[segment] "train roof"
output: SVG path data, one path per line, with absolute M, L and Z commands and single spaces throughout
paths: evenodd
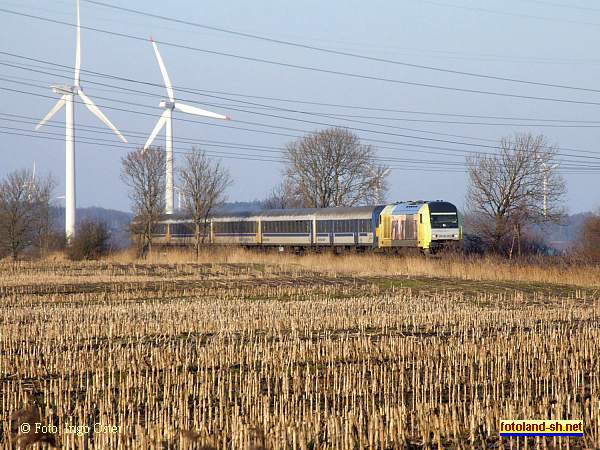
M 259 219 L 274 218 L 278 217 L 283 218 L 295 218 L 293 217 L 303 218 L 316 216 L 318 218 L 338 218 L 362 216 L 363 217 L 370 217 L 374 210 L 379 206 L 363 206 L 359 207 L 343 207 L 321 208 L 304 208 L 282 209 L 275 209 L 255 211 L 238 211 L 234 212 L 218 211 L 210 215 L 210 218 L 219 219 L 231 218 L 244 219 Z M 191 219 L 186 213 L 174 213 L 176 214 L 163 215 L 160 221 L 171 222 L 187 221 Z
M 256 211 L 246 212 L 219 212 L 210 216 L 216 219 L 225 218 L 267 218 L 284 217 L 288 218 L 295 217 L 310 217 L 315 216 L 319 218 L 335 217 L 339 218 L 351 216 L 370 216 L 377 206 L 365 206 L 361 207 L 344 207 L 322 208 L 304 208 L 282 209 L 276 209 Z
M 351 207 L 307 208 L 279 209 L 227 212 L 229 211 L 217 211 L 209 216 L 210 218 L 219 219 L 234 218 L 239 219 L 262 219 L 279 218 L 291 220 L 302 220 L 315 217 L 318 219 L 323 219 L 366 218 L 370 218 L 374 211 L 378 208 L 382 208 L 386 206 L 394 206 L 393 213 L 400 214 L 409 212 L 413 212 L 423 204 L 429 204 L 432 211 L 447 212 L 456 212 L 456 207 L 452 204 L 441 200 L 431 201 L 420 201 L 412 201 L 398 202 L 386 205 Z M 184 213 L 176 213 L 160 217 L 162 222 L 171 222 L 190 221 L 190 216 Z

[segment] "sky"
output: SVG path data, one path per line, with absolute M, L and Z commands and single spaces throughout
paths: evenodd
M 571 214 L 600 208 L 600 151 L 597 145 L 600 128 L 600 57 L 593 51 L 600 41 L 600 9 L 590 0 L 488 0 L 317 1 L 287 2 L 276 1 L 230 2 L 103 0 L 106 3 L 207 26 L 405 63 L 400 64 L 343 56 L 241 36 L 110 8 L 82 0 L 81 25 L 106 32 L 82 29 L 82 88 L 131 142 L 126 146 L 80 103 L 75 106 L 76 137 L 77 207 L 94 206 L 130 210 L 127 190 L 120 178 L 120 158 L 145 142 L 162 111 L 157 104 L 167 95 L 149 38 L 156 39 L 179 101 L 231 116 L 230 122 L 174 114 L 175 158 L 176 167 L 195 144 L 228 167 L 234 182 L 228 193 L 229 201 L 262 200 L 281 179 L 281 148 L 303 135 L 332 125 L 348 127 L 376 149 L 380 159 L 391 167 L 387 200 L 445 199 L 465 208 L 468 179 L 464 169 L 467 152 L 493 151 L 500 138 L 519 132 L 543 133 L 559 150 L 560 170 L 567 184 L 566 207 Z M 75 54 L 75 29 L 69 25 L 41 20 L 36 17 L 74 24 L 76 0 L 58 0 L 42 3 L 32 0 L 0 0 L 3 26 L 0 31 L 0 177 L 16 169 L 36 167 L 37 173 L 51 173 L 57 180 L 56 198 L 64 194 L 64 111 L 59 112 L 47 126 L 34 132 L 35 125 L 50 109 L 58 98 L 49 85 L 71 83 Z M 479 77 L 422 68 L 414 65 L 564 86 L 570 89 Z M 155 143 L 162 146 L 164 134 L 160 133 Z

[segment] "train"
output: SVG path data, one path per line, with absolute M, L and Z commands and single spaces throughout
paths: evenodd
M 190 218 L 180 214 L 165 216 L 158 222 L 153 230 L 153 244 L 171 246 L 194 245 L 196 241 L 196 232 L 204 245 L 234 245 L 247 247 L 276 248 L 280 250 L 291 249 L 298 251 L 332 249 L 336 250 L 353 249 L 359 251 L 392 251 L 404 248 L 415 248 L 427 253 L 432 252 L 463 239 L 463 232 L 460 215 L 455 205 L 443 200 L 430 201 L 407 201 L 384 205 L 352 207 L 286 209 L 231 213 L 223 212 L 210 215 L 205 225 L 198 229 Z

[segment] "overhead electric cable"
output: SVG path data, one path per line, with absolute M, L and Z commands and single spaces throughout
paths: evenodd
M 600 102 L 595 102 L 561 98 L 533 96 L 529 95 L 483 90 L 410 81 L 353 73 L 311 66 L 302 65 L 242 55 L 199 48 L 193 46 L 156 40 L 162 45 L 226 57 L 296 69 L 349 77 L 357 79 L 362 79 L 443 90 L 467 93 L 533 100 L 586 105 L 600 106 Z M 0 8 L 0 12 L 31 18 L 37 20 L 73 27 L 77 25 L 68 22 L 20 12 L 3 8 Z M 87 26 L 80 26 L 84 29 L 109 35 L 141 41 L 146 41 L 147 39 L 139 36 Z M 592 90 L 599 93 L 600 90 Z
M 321 52 L 371 61 L 398 65 L 427 70 L 480 78 L 538 86 L 559 88 L 598 93 L 600 90 L 560 84 L 540 82 L 507 77 L 456 70 L 446 68 L 409 63 L 404 61 L 393 60 L 337 50 L 285 40 L 272 38 L 266 36 L 233 30 L 221 27 L 212 26 L 142 11 L 137 9 L 123 7 L 95 0 L 81 0 L 85 2 L 117 10 L 171 22 L 233 35 L 241 37 L 254 39 L 282 45 L 291 46 Z
M 177 85 L 172 86 L 180 91 L 201 95 L 205 93 L 230 95 L 239 97 L 281 102 L 305 104 L 319 106 L 359 110 L 408 114 L 428 115 L 450 117 L 474 118 L 547 122 L 584 123 L 600 123 L 600 121 L 589 121 L 562 119 L 556 119 L 529 117 L 518 117 L 453 113 L 386 108 L 370 107 L 360 105 L 356 105 L 310 101 L 299 99 L 290 99 L 275 97 L 253 95 L 234 92 L 193 88 Z M 163 84 L 127 78 L 84 69 L 80 69 L 82 73 L 86 73 L 98 77 L 116 79 L 116 80 L 145 85 L 164 88 Z M 16 58 L 39 62 L 46 65 L 51 65 L 61 68 L 52 70 L 72 71 L 73 67 L 41 59 L 28 57 L 0 50 L 0 54 L 10 56 Z M 0 62 L 11 67 L 19 68 L 34 71 L 34 70 L 6 62 L 1 60 Z M 127 88 L 114 86 L 118 89 L 123 90 L 131 90 Z M 89 82 L 101 85 L 102 83 L 87 80 Z M 70 75 L 53 75 L 58 76 L 63 76 L 68 79 Z M 40 68 L 44 68 L 45 66 L 34 65 L 34 67 Z M 50 73 L 40 71 L 37 73 Z M 146 93 L 146 95 L 156 95 Z M 108 86 L 114 85 L 104 84 Z
M 406 135 L 351 127 L 344 127 L 350 130 L 369 132 L 379 134 L 390 135 L 437 142 L 471 146 L 488 149 L 499 149 L 498 146 L 447 140 Z M 258 122 L 244 121 L 238 120 L 235 122 L 239 123 L 290 131 L 305 133 L 309 133 L 312 131 L 288 127 L 273 125 L 269 125 Z M 54 97 L 48 95 L 13 89 L 0 86 L 0 90 L 54 99 Z M 421 147 L 428 148 L 429 146 L 411 143 L 401 143 L 368 138 L 363 140 L 388 144 L 403 145 L 409 145 L 415 147 Z M 196 123 L 208 124 L 214 126 L 239 129 L 256 132 L 258 130 L 246 129 L 229 125 L 215 124 L 210 122 L 192 121 L 188 119 L 182 119 L 180 120 Z M 145 115 L 155 117 L 155 114 L 145 113 L 129 109 L 114 107 L 106 105 L 98 105 L 110 109 Z M 557 155 L 574 157 L 578 158 L 598 160 L 600 157 L 596 156 L 575 155 L 561 152 Z M 307 122 L 327 126 L 339 126 L 334 124 L 329 124 L 313 121 L 306 121 L 302 119 L 295 119 L 302 122 Z M 268 114 L 268 116 L 293 120 L 284 116 L 279 116 Z M 456 151 L 459 149 L 451 149 L 443 148 L 449 150 Z M 441 149 L 438 147 L 431 147 L 435 149 Z M 481 151 L 471 153 L 482 153 Z M 139 105 L 141 106 L 148 107 L 147 105 Z M 274 132 L 267 132 L 270 134 Z M 240 110 L 246 112 L 248 111 Z

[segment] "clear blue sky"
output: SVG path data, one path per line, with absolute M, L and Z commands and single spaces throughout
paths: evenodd
M 199 123 L 183 122 L 191 117 L 175 113 L 175 150 L 188 151 L 193 142 L 220 141 L 252 148 L 203 147 L 209 150 L 273 158 L 290 137 L 258 131 L 296 135 L 303 133 L 273 127 L 312 131 L 322 126 L 263 115 L 269 114 L 372 130 L 357 133 L 363 138 L 390 142 L 374 144 L 382 158 L 406 158 L 464 164 L 463 151 L 487 150 L 465 143 L 491 145 L 503 135 L 524 131 L 545 134 L 551 142 L 568 149 L 560 152 L 599 158 L 598 127 L 543 127 L 522 120 L 478 119 L 409 113 L 358 110 L 237 97 L 229 93 L 398 110 L 560 120 L 553 125 L 575 124 L 567 121 L 600 121 L 600 106 L 521 99 L 435 89 L 300 70 L 159 45 L 179 99 L 232 116 L 232 122 L 203 120 Z M 599 89 L 600 57 L 593 51 L 600 39 L 600 9 L 593 1 L 477 0 L 404 1 L 200 2 L 189 0 L 162 2 L 105 0 L 113 4 L 209 25 L 406 62 L 513 78 Z M 181 25 L 82 2 L 82 25 L 226 53 L 385 78 L 531 96 L 560 98 L 600 103 L 600 94 L 482 79 L 320 53 Z M 38 134 L 55 140 L 10 135 L 6 132 L 35 135 L 33 120 L 43 117 L 55 102 L 52 98 L 0 90 L 0 112 L 25 116 L 18 118 L 0 115 L 0 175 L 36 163 L 39 171 L 52 173 L 59 182 L 56 195 L 64 193 L 64 111 L 54 118 L 60 122 Z M 81 140 L 100 139 L 103 146 L 77 142 L 77 206 L 100 206 L 128 210 L 127 192 L 120 180 L 120 158 L 128 150 L 80 103 L 76 108 L 76 124 L 101 127 L 76 129 Z M 133 144 L 143 144 L 161 112 L 157 104 L 166 95 L 161 87 L 101 78 L 82 72 L 82 87 Z M 82 69 L 157 84 L 163 82 L 149 42 L 82 30 Z M 0 50 L 68 66 L 74 65 L 75 29 L 2 12 L 3 24 L 0 34 Z M 389 201 L 412 199 L 446 199 L 463 206 L 468 177 L 460 171 L 421 172 L 438 166 L 390 162 L 412 170 L 394 169 L 390 177 Z M 4 87 L 53 97 L 49 84 L 70 82 L 72 72 L 1 54 L 0 63 Z M 280 163 L 223 158 L 235 181 L 228 198 L 242 201 L 263 198 L 280 177 Z M 566 171 L 568 209 L 571 213 L 600 208 L 600 173 L 577 174 Z M 60 0 L 42 3 L 32 0 L 0 1 L 0 8 L 70 22 L 75 20 L 75 0 Z M 177 90 L 177 87 L 228 92 L 221 97 L 312 112 L 368 116 L 356 119 L 367 124 L 264 108 Z M 564 157 L 563 167 L 579 164 L 600 166 L 600 159 Z M 99 82 L 146 92 L 153 96 L 92 84 Z M 494 123 L 490 125 L 421 122 L 417 120 Z M 23 65 L 52 75 L 10 67 L 6 64 Z M 398 135 L 455 141 L 447 143 Z M 226 128 L 215 125 L 239 126 L 248 130 Z M 144 112 L 139 114 L 107 107 Z M 576 153 L 575 149 L 598 153 Z M 415 146 L 440 147 L 444 150 Z

